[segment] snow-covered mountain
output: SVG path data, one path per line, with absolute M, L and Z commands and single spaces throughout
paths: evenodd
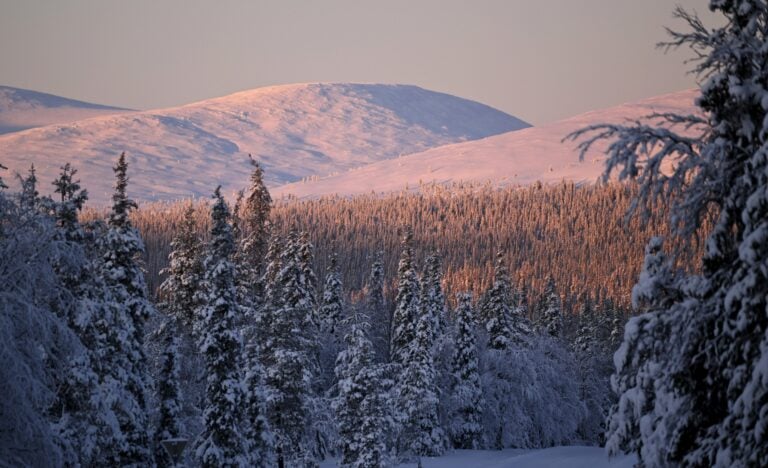
M 562 142 L 563 138 L 573 131 L 589 125 L 601 123 L 621 123 L 629 119 L 635 119 L 657 112 L 674 112 L 688 114 L 695 112 L 694 103 L 696 90 L 687 90 L 586 113 L 550 124 L 507 133 L 473 141 L 448 145 L 370 165 L 320 180 L 288 184 L 271 190 L 275 196 L 292 194 L 300 198 L 335 194 L 344 195 L 398 191 L 408 187 L 412 189 L 423 183 L 447 184 L 460 181 L 489 182 L 498 185 L 525 185 L 536 181 L 557 182 L 564 179 L 579 182 L 593 182 L 603 173 L 606 144 L 596 144 L 583 161 L 579 161 L 575 142 Z
M 482 104 L 413 86 L 370 84 L 324 84 L 314 83 L 276 86 L 256 89 L 174 108 L 95 118 L 62 125 L 53 125 L 0 136 L 0 162 L 13 171 L 23 172 L 34 162 L 42 185 L 55 178 L 61 165 L 71 161 L 95 203 L 105 203 L 111 194 L 113 180 L 111 168 L 120 152 L 126 151 L 130 165 L 130 195 L 139 200 L 167 200 L 190 196 L 208 196 L 219 183 L 227 194 L 245 186 L 250 172 L 247 154 L 251 154 L 263 164 L 268 183 L 273 186 L 299 180 L 309 176 L 325 176 L 371 163 L 452 143 L 476 139 L 529 127 L 526 122 Z
M 130 112 L 130 110 L 69 99 L 49 94 L 6 86 L 0 86 L 0 134 L 4 134 L 52 124 L 63 124 L 93 117 Z

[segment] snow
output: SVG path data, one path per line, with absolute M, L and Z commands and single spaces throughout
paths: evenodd
M 131 164 L 131 196 L 139 201 L 176 199 L 191 196 L 208 196 L 219 183 L 227 195 L 247 185 L 251 167 L 247 156 L 250 152 L 263 166 L 268 186 L 275 186 L 312 176 L 323 177 L 367 164 L 452 143 L 476 139 L 528 127 L 528 123 L 482 104 L 413 86 L 375 84 L 309 83 L 264 87 L 174 108 L 94 118 L 67 124 L 57 124 L 0 136 L 0 161 L 12 171 L 24 172 L 34 162 L 44 191 L 65 162 L 71 162 L 87 185 L 91 203 L 106 204 L 112 191 L 112 165 L 120 152 L 125 151 Z
M 94 117 L 131 112 L 130 110 L 78 101 L 40 92 L 4 86 L 0 86 L 0 135 L 52 124 L 63 124 Z
M 573 446 L 557 447 L 538 450 L 531 450 L 507 449 L 498 451 L 492 450 L 456 450 L 440 457 L 422 457 L 423 468 L 535 468 L 556 468 L 560 467 L 575 468 L 632 468 L 637 459 L 633 456 L 622 456 L 610 459 L 601 447 Z M 329 468 L 337 466 L 337 460 L 327 460 L 319 465 L 323 468 Z M 397 465 L 401 467 L 416 467 L 415 463 Z
M 274 198 L 290 194 L 302 198 L 336 194 L 343 195 L 390 192 L 417 188 L 422 183 L 446 184 L 463 181 L 482 182 L 490 181 L 496 185 L 524 185 L 539 181 L 546 183 L 558 182 L 564 179 L 576 182 L 595 182 L 604 170 L 606 142 L 595 144 L 583 161 L 579 161 L 575 142 L 561 142 L 569 133 L 589 125 L 604 123 L 622 123 L 629 119 L 637 119 L 655 112 L 677 112 L 685 115 L 695 112 L 694 101 L 697 90 L 686 90 L 587 113 L 545 125 L 502 134 L 468 142 L 448 145 L 386 161 L 376 163 L 341 174 L 315 181 L 292 183 L 270 190 Z

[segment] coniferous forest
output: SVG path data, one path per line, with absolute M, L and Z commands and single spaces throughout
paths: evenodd
M 607 172 L 619 180 L 587 187 L 568 184 L 499 189 L 480 185 L 432 187 L 395 195 L 272 201 L 261 166 L 253 159 L 249 186 L 229 199 L 213 186 L 211 200 L 139 207 L 131 198 L 131 167 L 124 153 L 115 160 L 113 201 L 107 210 L 85 210 L 87 181 L 79 181 L 76 169 L 66 164 L 55 181 L 38 181 L 34 168 L 19 176 L 17 192 L 0 180 L 0 459 L 7 466 L 175 466 L 164 443 L 187 441 L 183 464 L 207 467 L 314 467 L 331 457 L 344 467 L 392 466 L 461 449 L 526 449 L 580 444 L 605 446 L 610 455 L 632 453 L 640 466 L 765 466 L 768 461 L 768 211 L 768 5 L 760 0 L 710 2 L 728 20 L 720 29 L 706 29 L 694 15 L 676 10 L 690 30 L 672 34 L 670 47 L 689 46 L 700 53 L 695 71 L 704 77 L 698 104 L 702 115 L 657 114 L 640 123 L 590 126 L 568 136 L 585 152 L 598 140 L 609 139 Z

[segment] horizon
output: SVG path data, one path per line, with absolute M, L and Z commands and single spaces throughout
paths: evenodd
M 6 2 L 0 22 L 0 84 L 103 105 L 142 110 L 169 108 L 264 87 L 304 83 L 370 83 L 411 85 L 483 103 L 538 126 L 592 110 L 695 87 L 697 82 L 682 62 L 691 55 L 686 51 L 660 52 L 654 45 L 667 38 L 663 26 L 682 29 L 683 25 L 671 17 L 671 6 L 661 1 L 632 3 L 591 0 L 582 6 L 559 1 L 536 5 L 490 0 L 471 5 L 431 0 L 412 5 L 401 2 L 358 4 L 341 0 L 316 5 L 297 2 L 226 2 L 222 6 L 188 2 L 100 4 L 82 0 L 54 6 L 33 2 Z M 688 10 L 705 9 L 703 2 L 688 0 L 678 3 Z M 706 23 L 713 18 L 708 11 L 699 11 Z

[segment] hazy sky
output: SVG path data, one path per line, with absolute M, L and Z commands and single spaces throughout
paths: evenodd
M 423 0 L 210 0 L 0 0 L 0 84 L 28 88 L 88 101 L 142 109 L 173 106 L 251 88 L 282 83 L 325 81 L 408 83 L 484 102 L 537 125 L 592 109 L 695 86 L 695 77 L 685 74 L 690 67 L 681 62 L 689 55 L 681 51 L 665 54 L 654 46 L 666 38 L 663 26 L 684 27 L 670 16 L 675 3 L 708 15 L 707 0 Z

